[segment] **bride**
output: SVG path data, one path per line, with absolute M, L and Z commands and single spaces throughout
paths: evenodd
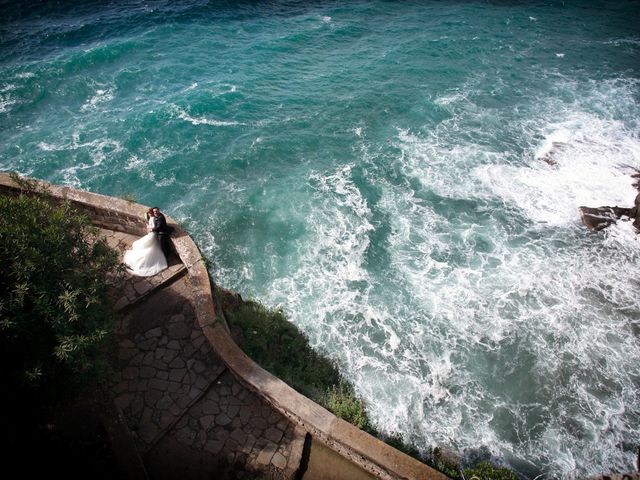
M 133 242 L 131 249 L 126 251 L 124 255 L 124 263 L 130 269 L 132 273 L 138 276 L 152 276 L 167 268 L 167 262 L 158 240 L 156 232 L 149 232 L 148 234 Z M 154 216 L 151 208 L 146 215 L 150 227 L 154 227 Z

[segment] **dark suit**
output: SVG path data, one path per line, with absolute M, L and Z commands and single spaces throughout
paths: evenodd
M 152 231 L 156 232 L 160 245 L 165 257 L 168 257 L 171 252 L 170 241 L 170 235 L 173 229 L 167 225 L 165 216 L 161 213 L 158 213 L 158 215 L 153 217 L 153 226 Z

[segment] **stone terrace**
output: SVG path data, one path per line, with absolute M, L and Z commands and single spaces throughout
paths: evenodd
M 198 325 L 192 300 L 190 280 L 180 260 L 175 256 L 170 259 L 168 269 L 154 277 L 142 278 L 127 274 L 125 281 L 114 285 L 113 292 L 120 317 L 116 329 L 118 348 L 112 387 L 114 406 L 113 419 L 107 422 L 112 437 L 133 439 L 131 448 L 118 456 L 123 473 L 136 478 L 255 478 L 294 479 L 300 467 L 305 433 L 237 381 L 214 351 Z M 122 254 L 137 237 L 125 233 L 102 229 L 100 234 Z

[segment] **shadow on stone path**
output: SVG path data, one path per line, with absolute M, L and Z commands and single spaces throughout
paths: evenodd
M 188 276 L 178 258 L 172 258 L 166 271 L 147 279 L 127 275 L 125 282 L 114 287 L 116 307 L 122 313 L 115 330 L 118 348 L 111 388 L 116 412 L 122 419 L 144 468 L 128 468 L 139 478 L 165 479 L 176 478 L 258 478 L 293 479 L 299 471 L 305 434 L 236 380 L 206 340 L 198 324 L 190 295 L 191 290 Z M 124 233 L 102 230 L 107 242 L 122 254 L 137 237 Z

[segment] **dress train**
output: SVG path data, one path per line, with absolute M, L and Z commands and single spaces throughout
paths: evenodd
M 131 249 L 126 251 L 124 255 L 124 262 L 134 275 L 141 276 L 152 276 L 167 268 L 167 261 L 163 253 L 156 235 L 153 231 L 133 242 Z

